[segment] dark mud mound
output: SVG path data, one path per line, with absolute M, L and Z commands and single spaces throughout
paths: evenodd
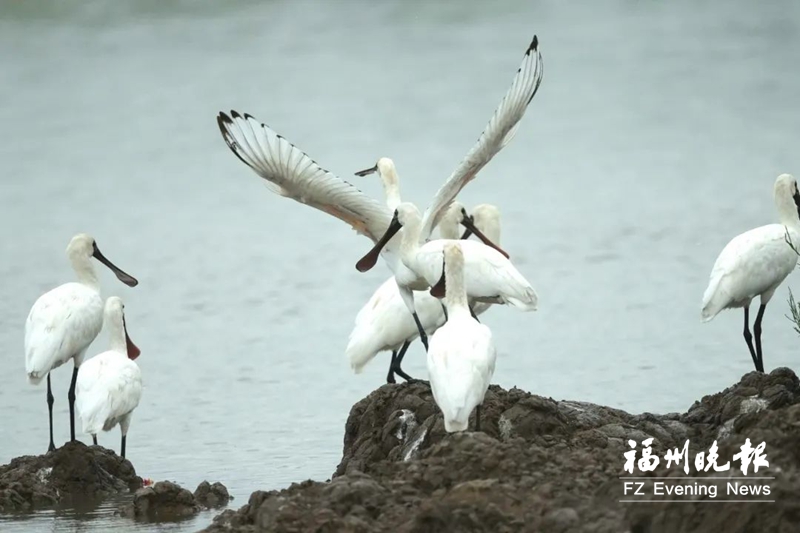
M 133 465 L 109 450 L 99 446 L 89 446 L 78 441 L 68 443 L 52 452 L 37 456 L 24 456 L 13 459 L 9 464 L 0 466 L 0 512 L 6 513 L 30 511 L 72 501 L 88 501 L 100 499 L 108 495 L 135 490 L 142 486 L 142 479 L 136 475 Z
M 212 484 L 206 481 L 202 482 L 193 493 L 171 481 L 160 481 L 149 487 L 142 488 L 136 491 L 132 503 L 120 509 L 121 515 L 141 521 L 156 522 L 178 521 L 194 515 L 203 509 L 221 507 L 227 504 L 230 498 L 226 487 L 219 482 Z
M 346 424 L 343 458 L 330 482 L 301 482 L 281 491 L 255 492 L 243 508 L 223 512 L 206 531 L 259 532 L 508 532 L 525 531 L 618 533 L 705 533 L 723 531 L 730 533 L 799 531 L 800 511 L 800 389 L 797 377 L 789 369 L 778 369 L 767 375 L 749 373 L 735 386 L 695 403 L 686 414 L 633 414 L 584 402 L 556 401 L 513 389 L 490 388 L 482 414 L 482 432 L 447 435 L 427 384 L 384 385 L 354 406 Z M 652 437 L 652 453 L 662 458 L 667 449 L 682 449 L 688 438 L 690 463 L 716 440 L 722 462 L 730 460 L 748 437 L 755 444 L 766 441 L 770 469 L 756 475 L 776 477 L 769 482 L 775 503 L 622 503 L 625 456 L 631 439 L 637 442 L 637 461 L 641 456 L 642 441 Z M 633 471 L 635 476 L 686 476 L 681 467 L 666 468 L 663 461 L 653 472 Z M 691 476 L 741 477 L 738 461 L 727 472 L 691 472 Z
M 221 482 L 216 482 L 212 484 L 207 481 L 203 481 L 198 486 L 193 495 L 197 504 L 205 508 L 216 508 L 224 506 L 232 499 L 226 487 Z

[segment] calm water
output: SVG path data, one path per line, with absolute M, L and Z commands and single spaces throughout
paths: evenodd
M 349 177 L 384 154 L 396 159 L 405 197 L 424 205 L 477 137 L 508 85 L 533 32 L 539 35 L 546 65 L 545 80 L 514 140 L 461 195 L 465 204 L 496 203 L 504 212 L 503 245 L 541 294 L 540 312 L 529 314 L 498 308 L 485 315 L 501 354 L 494 380 L 545 395 L 604 403 L 635 412 L 685 410 L 695 399 L 729 385 L 753 367 L 741 337 L 741 312 L 723 314 L 709 324 L 699 323 L 699 302 L 715 257 L 732 235 L 776 219 L 771 195 L 774 178 L 783 171 L 800 175 L 800 122 L 796 107 L 800 86 L 800 3 L 788 0 L 765 3 L 729 2 L 726 10 L 682 2 L 463 2 L 446 5 L 417 2 L 318 2 L 171 2 L 143 1 L 127 7 L 115 2 L 1 2 L 0 7 L 0 100 L 2 193 L 0 197 L 0 301 L 0 461 L 46 450 L 46 388 L 29 386 L 24 378 L 22 342 L 25 316 L 39 294 L 73 277 L 63 252 L 74 232 L 92 232 L 107 257 L 140 279 L 140 286 L 129 290 L 103 269 L 104 292 L 125 298 L 130 336 L 141 348 L 146 389 L 129 434 L 128 453 L 141 476 L 175 480 L 192 489 L 203 479 L 224 481 L 241 506 L 253 489 L 279 488 L 301 478 L 327 479 L 340 458 L 344 423 L 351 405 L 383 381 L 388 357 L 376 360 L 361 377 L 352 375 L 342 353 L 356 312 L 388 273 L 384 267 L 362 276 L 352 266 L 371 244 L 329 216 L 273 195 L 227 150 L 216 128 L 215 114 L 232 108 L 252 113 L 305 150 L 322 165 L 379 196 L 377 179 Z M 89 514 L 50 512 L 0 524 L 2 531 L 88 531 L 137 529 L 130 521 L 114 518 L 111 504 Z M 786 285 L 768 308 L 764 329 L 766 365 L 798 367 L 799 340 L 787 320 Z M 54 371 L 57 441 L 68 439 L 67 391 L 71 368 Z M 405 365 L 410 374 L 425 377 L 423 353 L 416 344 Z M 209 513 L 162 531 L 194 531 L 209 522 Z M 101 436 L 101 444 L 118 447 L 118 431 Z M 107 341 L 103 333 L 88 353 L 104 351 Z

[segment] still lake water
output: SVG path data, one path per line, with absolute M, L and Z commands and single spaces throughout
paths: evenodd
M 359 2 L 92 2 L 0 2 L 1 136 L 0 271 L 0 465 L 15 456 L 44 452 L 47 442 L 46 388 L 29 386 L 24 378 L 23 335 L 26 312 L 41 293 L 73 277 L 63 251 L 74 232 L 91 232 L 107 256 L 141 281 L 130 290 L 102 269 L 103 293 L 123 297 L 146 388 L 129 433 L 128 454 L 141 476 L 174 480 L 192 489 L 204 479 L 226 483 L 240 507 L 254 489 L 275 489 L 306 478 L 327 479 L 340 459 L 344 424 L 351 405 L 383 382 L 388 356 L 376 359 L 362 376 L 352 375 L 342 353 L 356 312 L 387 275 L 385 267 L 360 275 L 353 264 L 372 244 L 325 214 L 273 195 L 228 151 L 214 123 L 218 110 L 248 111 L 305 150 L 322 165 L 374 195 L 382 195 L 377 179 L 351 177 L 383 155 L 395 158 L 405 197 L 424 205 L 475 140 L 505 91 L 532 35 L 538 33 L 546 65 L 544 81 L 514 140 L 459 198 L 467 205 L 492 202 L 503 210 L 503 246 L 541 294 L 540 312 L 494 309 L 481 318 L 493 329 L 500 356 L 494 381 L 549 396 L 598 402 L 635 412 L 685 410 L 694 400 L 735 382 L 753 366 L 741 336 L 741 312 L 726 312 L 707 325 L 699 322 L 699 304 L 714 258 L 732 236 L 775 219 L 772 183 L 781 171 L 800 175 L 800 69 L 800 3 L 791 0 L 698 5 L 687 0 L 676 2 Z M 110 504 L 92 513 L 46 512 L 18 521 L 0 518 L 0 529 L 7 531 L 89 531 L 151 529 L 115 517 Z M 799 366 L 800 341 L 785 318 L 787 285 L 777 291 L 764 322 L 765 366 Z M 71 367 L 53 372 L 57 442 L 68 439 L 67 391 Z M 424 355 L 417 343 L 407 358 L 406 371 L 425 377 Z M 190 521 L 160 527 L 164 531 L 195 531 L 209 522 L 213 512 Z M 103 332 L 88 353 L 103 351 L 108 343 Z M 118 450 L 118 430 L 99 439 Z M 787 284 L 800 288 L 796 273 Z

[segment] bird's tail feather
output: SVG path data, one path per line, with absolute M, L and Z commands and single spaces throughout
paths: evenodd
M 726 298 L 724 293 L 721 289 L 721 278 L 716 278 L 711 280 L 704 294 L 702 304 L 701 318 L 703 322 L 707 322 L 714 318 L 726 305 Z

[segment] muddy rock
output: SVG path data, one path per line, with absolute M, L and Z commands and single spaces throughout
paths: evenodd
M 9 464 L 0 466 L 0 513 L 27 512 L 70 502 L 99 500 L 108 495 L 135 490 L 142 486 L 142 479 L 137 476 L 133 466 L 128 460 L 124 460 L 111 450 L 98 446 L 88 446 L 77 440 L 40 456 L 24 456 L 13 459 Z
M 222 483 L 216 482 L 212 484 L 207 481 L 203 481 L 198 486 L 194 493 L 194 497 L 197 504 L 206 508 L 215 508 L 227 505 L 232 498 L 229 494 L 227 489 Z
M 171 481 L 160 481 L 149 487 L 145 487 L 136 491 L 132 502 L 120 508 L 120 514 L 139 521 L 152 522 L 164 522 L 177 521 L 192 516 L 204 508 L 220 507 L 226 505 L 231 498 L 228 494 L 227 488 L 219 482 L 212 484 L 204 480 L 197 488 L 194 494 L 188 490 Z
M 301 482 L 279 491 L 255 491 L 242 509 L 223 511 L 205 531 L 212 532 L 484 532 L 546 531 L 550 532 L 621 533 L 794 532 L 800 519 L 800 383 L 794 373 L 784 367 L 768 374 L 748 373 L 735 386 L 697 401 L 686 413 L 633 415 L 619 410 L 583 402 L 557 401 L 522 391 L 491 386 L 482 409 L 481 431 L 447 435 L 427 383 L 384 385 L 353 406 L 345 428 L 343 457 L 329 482 Z M 655 483 L 654 477 L 685 476 L 683 462 L 667 467 L 663 458 L 667 450 L 681 451 L 689 438 L 685 454 L 692 476 L 706 476 L 723 490 L 732 477 L 742 476 L 740 462 L 731 459 L 748 437 L 754 447 L 764 440 L 770 468 L 749 475 L 775 476 L 769 483 L 774 503 L 718 504 L 651 502 L 628 504 L 618 501 L 623 498 L 625 452 L 631 451 L 629 440 L 634 440 L 637 461 L 641 458 L 642 440 L 651 439 L 652 454 L 662 459 L 653 471 L 635 470 L 633 475 L 644 477 L 643 483 Z M 728 471 L 695 470 L 695 454 L 708 451 L 716 440 L 720 464 L 732 462 Z

